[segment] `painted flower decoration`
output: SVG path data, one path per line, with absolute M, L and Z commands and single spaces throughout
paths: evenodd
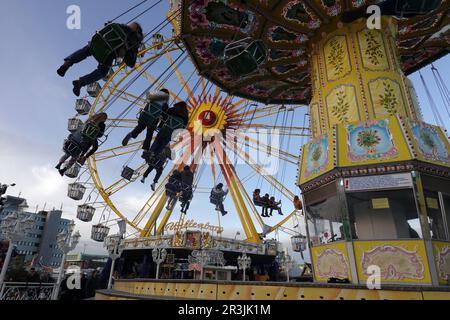
M 373 150 L 373 148 L 377 146 L 381 141 L 381 139 L 378 135 L 378 131 L 376 130 L 365 130 L 358 133 L 358 137 L 357 140 L 358 146 L 369 149 Z
M 313 161 L 319 161 L 322 155 L 322 149 L 320 145 L 319 145 L 315 147 L 312 153 L 312 157 Z

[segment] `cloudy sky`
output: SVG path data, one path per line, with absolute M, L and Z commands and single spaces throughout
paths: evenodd
M 80 0 L 16 0 L 12 1 L 0 1 L 0 32 L 2 43 L 0 50 L 0 99 L 0 182 L 7 183 L 16 182 L 17 186 L 9 191 L 11 195 L 21 195 L 28 199 L 29 207 L 50 208 L 63 206 L 65 218 L 74 219 L 77 203 L 66 197 L 68 179 L 60 177 L 54 167 L 61 154 L 62 141 L 67 135 L 67 119 L 75 114 L 73 108 L 75 99 L 71 91 L 71 82 L 73 77 L 86 73 L 95 66 L 93 60 L 80 65 L 64 79 L 57 76 L 55 72 L 65 56 L 82 46 L 89 40 L 94 30 L 100 28 L 104 22 L 116 16 L 138 1 Z M 144 188 L 140 183 L 122 195 L 121 206 L 128 211 L 136 210 L 150 191 L 148 183 Z M 196 220 L 214 222 L 206 195 L 201 195 L 193 202 L 191 210 Z M 67 7 L 74 4 L 80 6 L 82 15 L 82 30 L 70 30 L 66 29 Z M 435 120 L 430 110 L 428 101 L 418 74 L 410 76 L 416 87 L 427 122 L 435 124 Z M 162 20 L 167 8 L 166 2 L 139 19 L 146 30 L 151 29 L 156 23 Z M 431 91 L 449 130 L 450 122 L 433 81 L 431 70 L 428 67 L 421 71 L 431 87 Z M 84 251 L 83 244 L 87 244 L 86 252 L 101 252 L 101 245 L 88 240 L 90 236 L 90 225 L 76 223 L 83 236 L 82 244 L 79 249 Z M 226 205 L 231 213 L 223 222 L 229 236 L 234 234 L 239 224 L 231 203 L 228 198 Z M 287 168 L 281 177 L 286 185 L 294 188 L 296 168 L 291 166 Z M 446 57 L 435 63 L 448 83 L 450 79 L 450 74 L 444 70 L 450 70 L 450 58 Z M 289 150 L 294 152 L 300 148 L 303 139 L 290 140 Z M 298 127 L 302 125 L 305 109 L 295 112 L 295 122 Z M 259 181 L 250 181 L 247 190 L 250 194 Z M 244 175 L 251 171 L 247 168 L 237 169 Z M 118 171 L 123 163 L 116 163 L 113 167 Z M 212 179 L 205 177 L 204 182 Z

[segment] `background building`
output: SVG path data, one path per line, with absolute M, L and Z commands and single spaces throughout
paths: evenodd
M 22 213 L 24 217 L 34 217 L 35 223 L 31 231 L 19 241 L 14 242 L 16 253 L 23 256 L 26 263 L 33 261 L 34 264 L 55 268 L 60 266 L 61 261 L 63 254 L 57 247 L 56 242 L 56 237 L 58 233 L 68 228 L 71 221 L 67 219 L 63 219 L 61 210 L 40 211 L 35 213 L 26 211 L 28 207 L 26 200 L 19 197 L 7 196 L 3 207 L 0 211 L 0 221 L 14 211 L 18 211 Z M 3 238 L 0 233 L 0 240 Z
M 96 255 L 81 253 L 69 253 L 66 258 L 66 262 L 65 267 L 73 266 L 77 266 L 83 269 L 93 269 L 100 268 L 104 267 L 109 257 L 105 255 Z

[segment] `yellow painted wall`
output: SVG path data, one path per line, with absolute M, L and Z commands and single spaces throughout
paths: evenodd
M 330 277 L 341 278 L 346 278 L 352 280 L 351 274 L 348 254 L 346 242 L 340 242 L 336 243 L 317 246 L 311 249 L 314 268 L 315 280 L 321 282 L 326 282 Z
M 434 256 L 434 260 L 436 264 L 437 274 L 438 272 L 439 283 L 443 285 L 448 285 L 450 278 L 450 242 L 436 241 L 432 241 L 433 252 Z
M 420 112 L 414 104 L 410 83 L 404 75 L 400 65 L 396 45 L 397 26 L 394 20 L 383 18 L 383 30 L 369 30 L 364 21 L 343 25 L 338 25 L 338 28 L 327 26 L 319 33 L 320 37 L 312 41 L 311 56 L 313 95 L 311 103 L 311 120 L 312 134 L 316 136 L 329 131 L 336 124 L 381 119 L 397 115 L 416 120 L 420 119 Z
M 368 279 L 367 268 L 371 265 L 376 265 L 380 267 L 381 271 L 381 283 L 406 283 L 431 284 L 431 278 L 424 242 L 420 240 L 412 241 L 357 241 L 353 243 L 355 257 L 359 281 L 363 284 Z
M 338 167 L 346 167 L 362 165 L 367 165 L 385 163 L 409 160 L 413 158 L 410 152 L 405 138 L 398 120 L 396 117 L 390 117 L 385 120 L 388 121 L 388 128 L 387 128 L 392 139 L 392 143 L 396 150 L 393 155 L 389 155 L 374 159 L 367 159 L 363 161 L 353 161 L 349 155 L 350 151 L 350 147 L 348 143 L 348 127 L 344 124 L 338 125 Z M 354 124 L 357 125 L 364 125 L 362 124 Z

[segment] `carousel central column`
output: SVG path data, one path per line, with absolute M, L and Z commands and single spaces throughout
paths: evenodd
M 401 70 L 398 53 L 395 44 L 395 38 L 397 34 L 397 25 L 394 19 L 382 17 L 382 30 L 369 30 L 365 19 L 349 24 L 327 25 L 317 33 L 318 37 L 311 42 L 310 55 L 312 69 L 313 97 L 310 105 L 311 131 L 314 137 L 327 133 L 335 124 L 367 121 L 384 119 L 394 115 L 398 115 L 415 120 L 421 120 L 421 114 L 415 99 L 415 95 L 411 90 L 412 86 Z

